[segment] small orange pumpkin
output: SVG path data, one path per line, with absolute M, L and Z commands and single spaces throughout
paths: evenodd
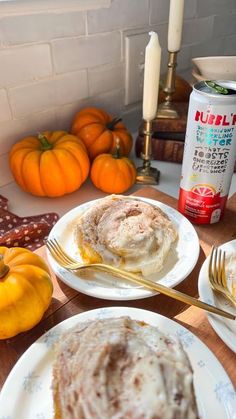
M 49 269 L 43 259 L 38 255 L 26 249 L 18 247 L 10 248 L 0 247 L 0 339 L 4 339 L 12 337 L 21 332 L 27 331 L 33 327 L 41 320 L 51 301 L 53 288 Z
M 132 147 L 132 137 L 126 128 L 119 118 L 114 118 L 109 114 L 103 110 L 90 107 L 92 108 L 85 108 L 78 112 L 75 117 L 72 126 L 71 132 L 82 140 L 86 146 L 88 151 L 89 157 L 93 159 L 100 154 L 105 153 L 111 153 L 115 146 L 115 138 L 120 138 L 120 147 L 122 155 L 128 155 Z
M 104 192 L 109 193 L 113 193 L 117 194 L 122 193 L 126 191 L 135 183 L 136 175 L 136 169 L 132 161 L 126 157 L 121 157 L 120 152 L 119 139 L 116 143 L 116 148 L 114 154 L 102 154 L 96 157 L 92 164 L 90 176 L 93 183 L 96 187 Z
M 9 158 L 10 168 L 15 179 L 19 186 L 24 190 L 38 196 L 57 197 L 70 193 L 78 189 L 88 176 L 90 164 L 86 149 L 82 141 L 76 137 L 64 131 L 58 131 L 52 132 L 46 131 L 37 137 L 31 136 L 24 139 L 15 144 L 11 149 Z

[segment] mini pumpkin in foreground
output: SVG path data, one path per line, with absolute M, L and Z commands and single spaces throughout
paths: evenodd
M 90 107 L 92 108 L 84 108 L 76 114 L 73 122 L 71 132 L 83 141 L 87 148 L 90 159 L 92 160 L 100 154 L 112 152 L 115 146 L 116 138 L 119 138 L 121 153 L 127 156 L 132 148 L 132 137 L 123 123 L 122 123 L 120 118 L 114 118 L 108 113 L 101 109 Z
M 122 193 L 126 191 L 135 183 L 136 175 L 136 169 L 133 162 L 126 157 L 121 157 L 120 153 L 119 140 L 116 144 L 115 154 L 102 154 L 96 157 L 92 164 L 90 176 L 93 183 L 96 187 L 104 192 L 109 193 L 113 193 L 117 194 Z
M 46 131 L 36 137 L 32 136 L 26 138 L 20 141 L 13 146 L 10 152 L 9 161 L 11 170 L 15 180 L 22 189 L 34 195 L 52 197 L 58 197 L 73 192 L 78 189 L 88 176 L 90 164 L 86 148 L 81 140 L 75 136 L 63 131 L 58 131 L 52 132 Z
M 44 313 L 47 309 L 51 301 L 53 288 L 50 276 L 50 272 L 46 264 L 40 256 L 26 249 L 18 247 L 12 248 L 0 247 L 0 339 L 4 339 L 12 337 L 20 333 L 28 330 L 35 326 L 41 319 Z

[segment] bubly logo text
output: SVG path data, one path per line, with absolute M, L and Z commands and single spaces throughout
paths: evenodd
M 223 126 L 236 125 L 236 114 L 231 114 L 231 116 L 226 115 L 214 114 L 210 113 L 210 111 L 205 112 L 197 110 L 195 116 L 195 121 L 201 122 L 203 124 L 219 126 Z

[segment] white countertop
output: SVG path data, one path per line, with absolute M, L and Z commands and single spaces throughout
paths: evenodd
M 48 212 L 56 212 L 61 216 L 73 208 L 84 202 L 105 196 L 106 194 L 95 188 L 89 179 L 83 185 L 80 189 L 71 194 L 58 198 L 45 198 L 33 196 L 21 190 L 14 181 L 0 188 L 0 194 L 9 199 L 9 210 L 14 213 L 20 216 L 26 216 L 35 215 Z M 161 173 L 159 185 L 155 186 L 154 187 L 178 199 L 179 184 L 181 172 L 181 164 L 156 161 L 152 161 L 152 167 L 158 167 Z M 236 190 L 236 172 L 233 176 L 229 195 L 232 195 Z M 143 185 L 136 184 L 131 188 L 125 194 L 129 194 L 143 187 Z M 137 167 L 142 165 L 142 159 L 133 158 L 134 161 Z

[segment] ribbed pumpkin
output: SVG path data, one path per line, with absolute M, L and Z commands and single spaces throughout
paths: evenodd
M 51 301 L 53 288 L 48 267 L 40 256 L 26 249 L 18 247 L 12 248 L 0 247 L 0 339 L 4 339 L 12 337 L 21 332 L 27 331 L 37 324 L 41 319 L 44 313 L 47 309 Z
M 101 153 L 111 153 L 115 146 L 115 139 L 119 137 L 120 141 L 121 154 L 128 155 L 132 147 L 132 137 L 124 125 L 119 118 L 114 118 L 102 109 L 92 108 L 84 108 L 76 114 L 72 126 L 71 132 L 79 137 L 83 141 L 87 148 L 89 156 L 92 160 Z
M 11 149 L 9 158 L 10 168 L 15 179 L 19 186 L 24 190 L 38 196 L 57 197 L 70 193 L 78 189 L 88 176 L 90 164 L 86 149 L 82 141 L 75 136 L 63 131 L 58 131 L 52 132 L 46 131 L 36 137 L 30 136 L 16 143 Z
M 122 193 L 126 191 L 135 183 L 136 175 L 136 169 L 132 161 L 126 157 L 121 157 L 119 143 L 117 140 L 114 154 L 102 154 L 96 157 L 92 164 L 90 176 L 93 183 L 97 188 L 107 193 L 113 193 L 117 194 Z

